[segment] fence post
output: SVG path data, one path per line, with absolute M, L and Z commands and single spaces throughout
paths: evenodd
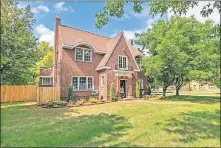
M 40 105 L 40 90 L 38 86 L 37 89 L 37 105 Z

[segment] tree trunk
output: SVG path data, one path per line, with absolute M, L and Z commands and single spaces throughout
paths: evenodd
M 179 96 L 179 88 L 176 88 L 176 96 Z
M 163 96 L 161 97 L 165 98 L 166 96 L 166 88 L 163 88 Z

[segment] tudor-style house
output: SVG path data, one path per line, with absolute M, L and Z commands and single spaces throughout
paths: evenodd
M 73 91 L 78 98 L 87 98 L 91 96 L 93 92 L 98 92 L 100 99 L 109 100 L 109 92 L 111 83 L 113 82 L 115 86 L 115 92 L 116 97 L 127 98 L 131 98 L 135 97 L 136 93 L 136 84 L 138 81 L 142 90 L 146 91 L 147 80 L 144 75 L 144 72 L 141 72 L 140 67 L 140 63 L 142 55 L 133 45 L 133 40 L 127 41 L 122 31 L 112 38 L 106 37 L 85 31 L 63 25 L 61 25 L 61 18 L 56 17 L 55 25 L 54 50 L 54 62 L 52 75 L 53 79 L 53 86 L 61 87 L 61 96 L 67 97 L 68 88 L 71 86 L 73 87 Z

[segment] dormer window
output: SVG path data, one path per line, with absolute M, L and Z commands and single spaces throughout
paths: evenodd
M 92 53 L 90 49 L 77 47 L 76 49 L 75 47 L 75 59 L 76 61 L 91 62 L 92 60 Z

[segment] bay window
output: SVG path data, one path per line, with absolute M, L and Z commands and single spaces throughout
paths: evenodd
M 75 48 L 75 60 L 78 61 L 91 62 L 92 60 L 92 51 L 90 49 L 84 48 Z
M 74 77 L 73 76 L 72 81 L 73 90 L 77 90 L 76 91 L 78 90 L 83 91 L 93 90 L 93 77 Z

